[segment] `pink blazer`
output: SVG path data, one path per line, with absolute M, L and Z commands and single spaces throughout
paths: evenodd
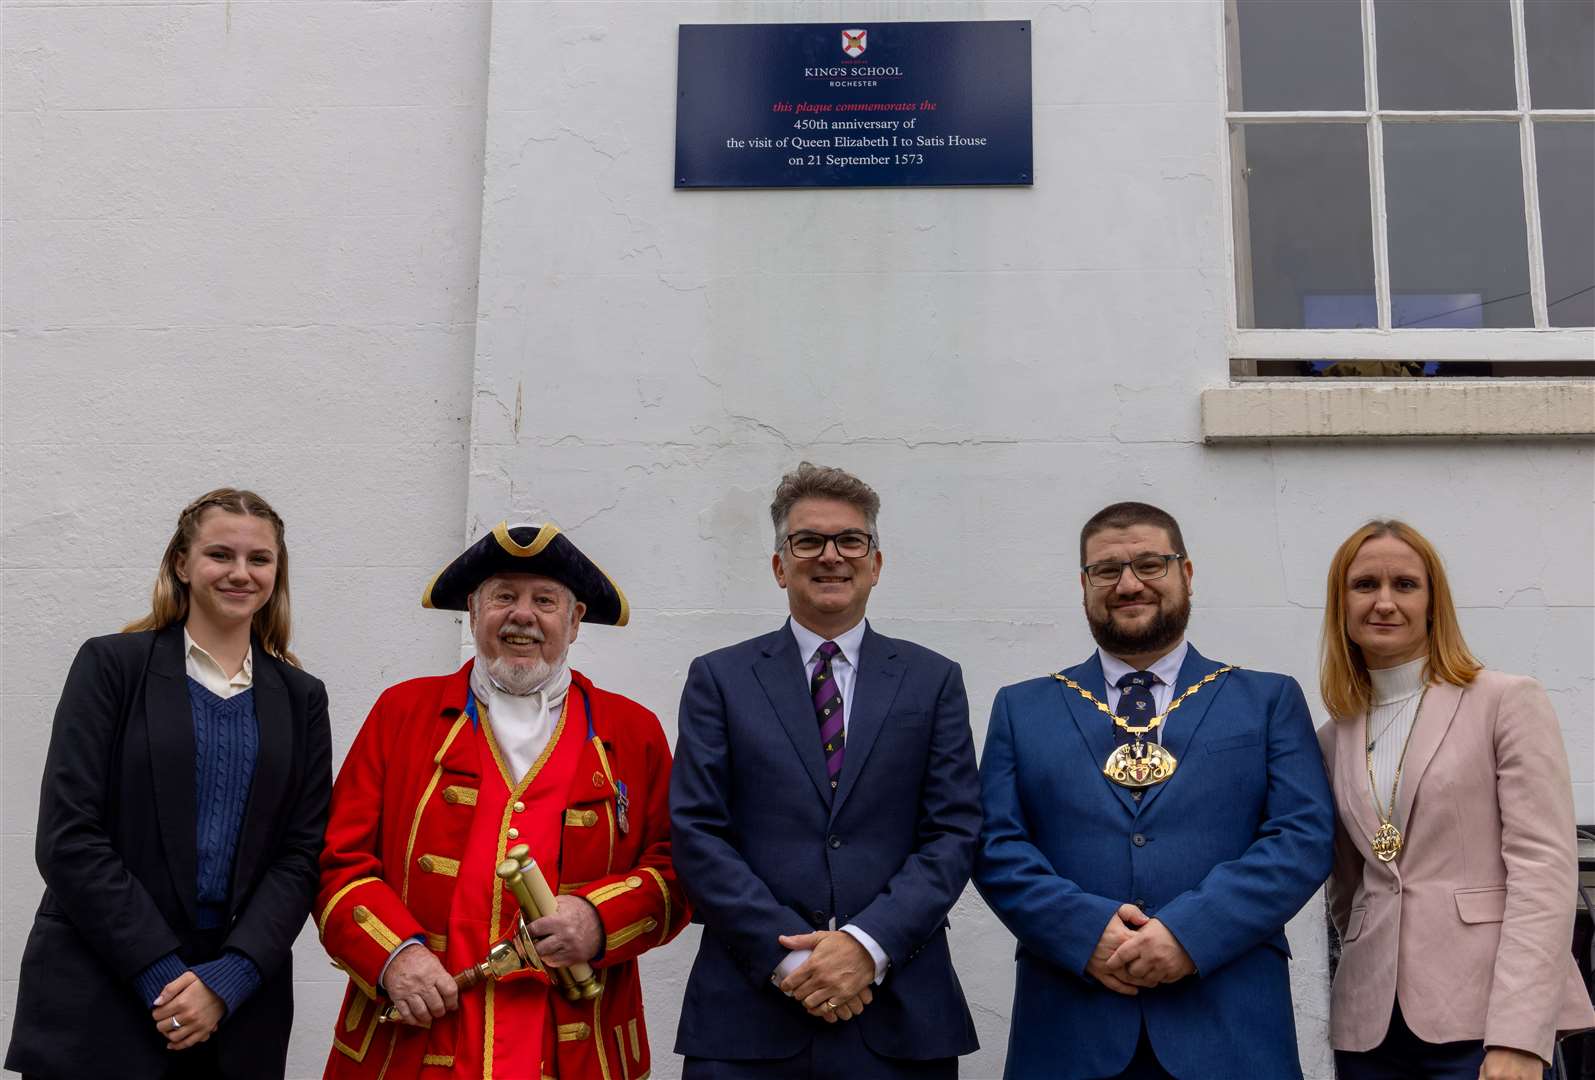
M 1427 690 L 1407 749 L 1398 799 L 1405 814 L 1404 847 L 1394 863 L 1379 862 L 1369 843 L 1378 824 L 1366 763 L 1366 716 L 1327 724 L 1318 732 L 1337 807 L 1335 866 L 1327 887 L 1331 915 L 1344 947 L 1332 990 L 1330 1033 L 1333 1048 L 1355 1052 L 1375 1048 L 1385 1037 L 1396 998 L 1412 1031 L 1429 1043 L 1470 1040 L 1532 1052 L 1550 1061 L 1558 1033 L 1595 1026 L 1595 1015 L 1570 951 L 1575 906 L 1576 852 L 1569 771 L 1559 725 L 1547 695 L 1534 679 L 1485 670 L 1465 689 L 1441 682 Z

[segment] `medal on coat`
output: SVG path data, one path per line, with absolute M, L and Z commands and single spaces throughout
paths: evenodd
M 1143 737 L 1156 731 L 1171 714 L 1188 698 L 1224 673 L 1234 669 L 1234 665 L 1226 665 L 1206 676 L 1180 694 L 1164 713 L 1154 716 L 1143 724 L 1132 724 L 1125 718 L 1117 715 L 1078 683 L 1060 673 L 1054 673 L 1053 677 L 1068 686 L 1113 720 L 1115 726 L 1133 737 L 1133 742 L 1117 746 L 1103 765 L 1103 774 L 1112 782 L 1126 788 L 1143 789 L 1164 782 L 1174 774 L 1178 764 L 1175 756 L 1154 737 L 1150 741 Z
M 617 780 L 615 784 L 618 793 L 616 797 L 616 824 L 621 834 L 627 834 L 629 830 L 629 821 L 628 816 L 629 798 L 627 788 L 624 782 Z

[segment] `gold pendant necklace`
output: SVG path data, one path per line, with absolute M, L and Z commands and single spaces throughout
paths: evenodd
M 1379 800 L 1373 764 L 1372 743 L 1368 745 L 1366 752 L 1370 791 L 1374 798 L 1374 807 L 1380 823 L 1370 840 L 1370 846 L 1376 858 L 1385 863 L 1393 862 L 1399 856 L 1404 844 L 1404 837 L 1393 821 L 1400 779 L 1406 753 L 1416 726 L 1418 715 L 1427 686 L 1419 693 L 1418 702 L 1396 768 L 1390 792 L 1388 810 Z
M 1103 774 L 1111 781 L 1126 788 L 1139 789 L 1149 787 L 1167 780 L 1175 773 L 1178 763 L 1174 755 L 1156 739 L 1145 741 L 1142 737 L 1156 730 L 1188 698 L 1224 673 L 1234 669 L 1235 665 L 1226 665 L 1206 676 L 1180 694 L 1164 712 L 1139 725 L 1130 724 L 1127 718 L 1120 717 L 1075 681 L 1057 672 L 1052 676 L 1077 692 L 1087 701 L 1112 719 L 1115 726 L 1134 737 L 1134 742 L 1117 746 L 1103 765 Z

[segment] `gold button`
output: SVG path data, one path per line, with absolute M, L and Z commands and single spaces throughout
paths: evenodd
M 512 827 L 507 830 L 507 835 L 508 839 L 513 840 L 518 839 L 520 834 L 517 828 Z
M 656 920 L 650 917 L 651 918 L 646 919 L 644 925 L 646 931 L 651 931 L 657 928 L 657 924 Z
M 582 818 L 584 826 L 591 827 L 597 824 L 598 816 L 596 811 L 588 810 L 583 813 Z
M 630 888 L 633 889 L 639 888 L 642 883 L 642 878 L 635 876 L 630 876 L 625 880 L 625 884 Z
M 443 798 L 446 803 L 453 804 L 457 802 L 457 795 L 453 788 L 446 788 L 443 794 Z
M 524 812 L 525 808 L 526 808 L 524 802 L 517 800 L 513 805 L 513 811 L 517 813 Z
M 430 855 L 423 855 L 418 861 L 420 868 L 429 872 L 432 870 L 432 859 Z
M 601 788 L 605 786 L 604 778 L 602 773 L 598 771 L 594 771 L 592 775 L 592 782 L 594 787 Z

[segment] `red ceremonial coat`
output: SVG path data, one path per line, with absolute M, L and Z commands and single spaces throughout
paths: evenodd
M 513 790 L 503 776 L 487 722 L 474 725 L 465 711 L 470 663 L 452 675 L 411 680 L 384 691 L 358 734 L 334 785 L 316 912 L 322 944 L 351 981 L 338 1016 L 325 1076 L 373 1080 L 458 1075 L 504 1080 L 538 1080 L 512 1073 L 510 1051 L 542 1058 L 542 1075 L 563 1080 L 640 1080 L 650 1069 L 636 956 L 679 933 L 690 914 L 670 861 L 668 803 L 670 751 L 657 718 L 633 701 L 597 688 L 575 671 L 564 714 L 541 762 Z M 596 1000 L 570 1002 L 539 972 L 518 973 L 496 987 L 479 987 L 461 996 L 478 997 L 424 1029 L 376 1022 L 387 998 L 375 987 L 393 946 L 417 935 L 453 970 L 486 957 L 491 922 L 501 937 L 513 929 L 517 907 L 509 892 L 477 870 L 502 860 L 507 847 L 530 842 L 534 855 L 557 851 L 557 864 L 538 859 L 556 889 L 584 897 L 597 909 L 605 937 L 602 957 L 592 964 L 604 990 Z M 529 1031 L 504 1014 L 535 982 L 543 988 L 542 1022 Z M 484 1063 L 482 1047 L 493 1047 L 494 1020 L 500 1021 L 500 1050 Z M 457 941 L 470 925 L 481 926 L 481 941 Z M 485 922 L 472 923 L 469 913 L 497 909 Z M 557 773 L 565 791 L 544 790 Z M 455 896 L 462 887 L 480 888 L 481 895 Z M 507 1030 L 520 1045 L 505 1047 Z

